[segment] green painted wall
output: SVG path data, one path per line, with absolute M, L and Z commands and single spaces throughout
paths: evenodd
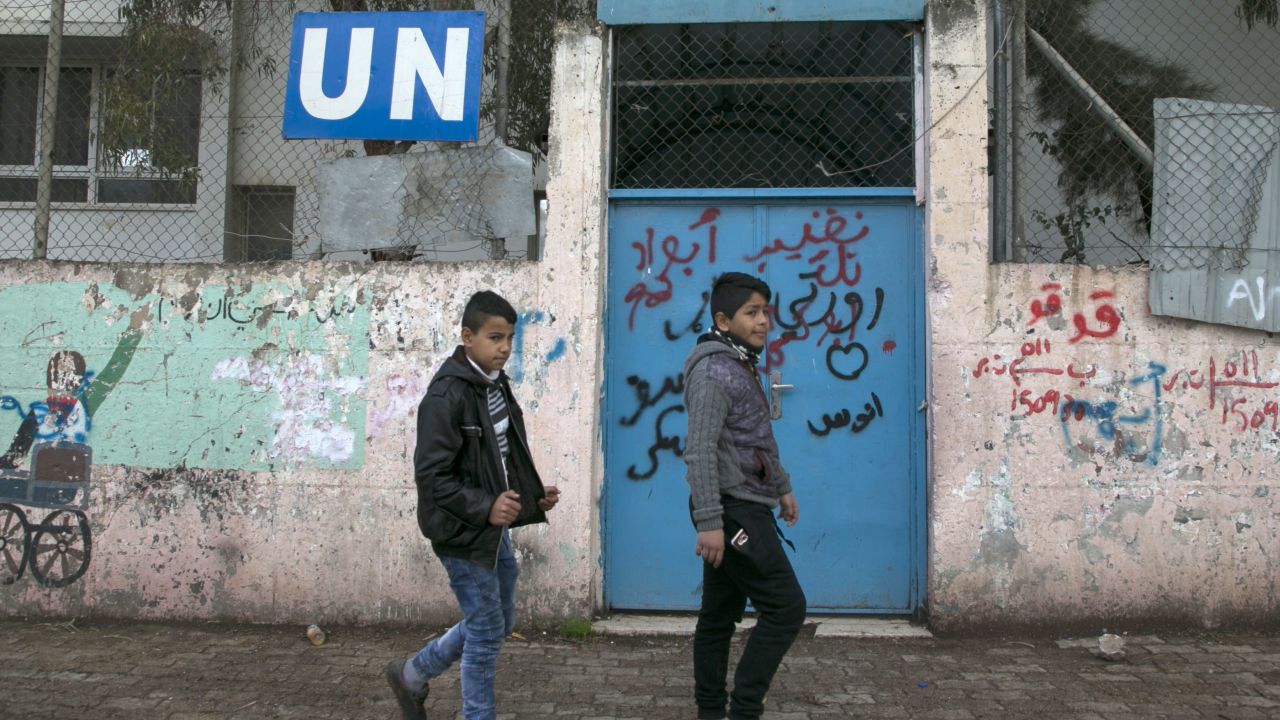
M 72 349 L 82 355 L 91 380 L 84 398 L 93 400 L 87 443 L 93 448 L 94 464 L 263 470 L 297 467 L 353 469 L 362 467 L 369 344 L 369 305 L 364 293 L 353 288 L 289 288 L 283 284 L 234 288 L 204 284 L 175 298 L 153 291 L 133 294 L 111 285 L 54 283 L 0 288 L 0 395 L 11 396 L 25 409 L 47 398 L 46 369 L 54 354 Z M 0 411 L 0 452 L 7 448 L 23 417 L 13 408 Z

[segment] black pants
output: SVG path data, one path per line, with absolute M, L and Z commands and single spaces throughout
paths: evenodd
M 700 720 L 724 719 L 727 700 L 732 720 L 759 718 L 763 712 L 763 702 L 779 664 L 793 642 L 805 619 L 806 599 L 780 541 L 771 510 L 766 505 L 723 497 L 726 549 L 719 569 L 704 561 L 702 603 L 694 638 L 695 699 Z M 749 598 L 759 617 L 748 641 L 736 670 L 732 697 L 725 692 L 731 639 Z M 747 537 L 743 543 L 739 530 Z

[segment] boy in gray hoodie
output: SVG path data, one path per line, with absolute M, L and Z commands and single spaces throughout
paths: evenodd
M 803 624 L 807 603 L 781 543 L 773 508 L 790 527 L 798 520 L 798 508 L 772 432 L 769 406 L 755 369 L 770 327 L 768 307 L 772 292 L 762 280 L 743 273 L 727 273 L 715 279 L 710 300 L 713 328 L 700 339 L 684 364 L 684 398 L 690 425 L 684 455 L 691 492 L 690 508 L 697 535 L 695 551 L 703 560 L 703 595 L 694 640 L 695 696 L 700 720 L 717 720 L 728 716 L 731 720 L 760 718 L 765 696 L 778 666 Z M 725 691 L 731 639 L 749 598 L 759 617 L 736 669 L 732 696 Z

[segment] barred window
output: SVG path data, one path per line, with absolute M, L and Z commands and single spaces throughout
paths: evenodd
M 100 126 L 103 84 L 112 71 L 101 66 L 62 67 L 54 126 L 54 178 L 51 197 L 55 202 L 90 203 L 192 204 L 195 200 L 196 180 L 154 171 L 153 160 L 163 151 L 192 169 L 197 165 L 201 82 L 193 73 L 171 100 L 164 116 L 145 119 L 154 130 L 150 137 L 121 152 L 118 158 L 107 158 L 102 152 Z M 43 95 L 44 69 L 34 64 L 0 67 L 0 202 L 35 203 L 37 178 L 37 151 L 40 143 L 39 110 Z M 159 149 L 156 138 L 173 141 Z
M 915 183 L 913 26 L 900 24 L 852 22 L 647 25 L 615 29 L 612 182 L 613 188 L 910 187 Z

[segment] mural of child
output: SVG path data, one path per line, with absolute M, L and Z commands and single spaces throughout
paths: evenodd
M 61 350 L 53 354 L 46 367 L 46 382 L 48 393 L 46 400 L 33 402 L 25 410 L 21 401 L 10 395 L 0 396 L 0 411 L 14 411 L 22 416 L 22 421 L 7 450 L 0 458 L 0 469 L 14 469 L 24 462 L 35 442 L 64 442 L 87 443 L 92 425 L 92 416 L 123 377 L 134 355 L 142 336 L 142 325 L 149 317 L 149 308 L 143 307 L 132 314 L 129 327 L 122 334 L 112 355 L 101 372 L 96 374 L 88 370 L 84 356 L 75 350 Z

